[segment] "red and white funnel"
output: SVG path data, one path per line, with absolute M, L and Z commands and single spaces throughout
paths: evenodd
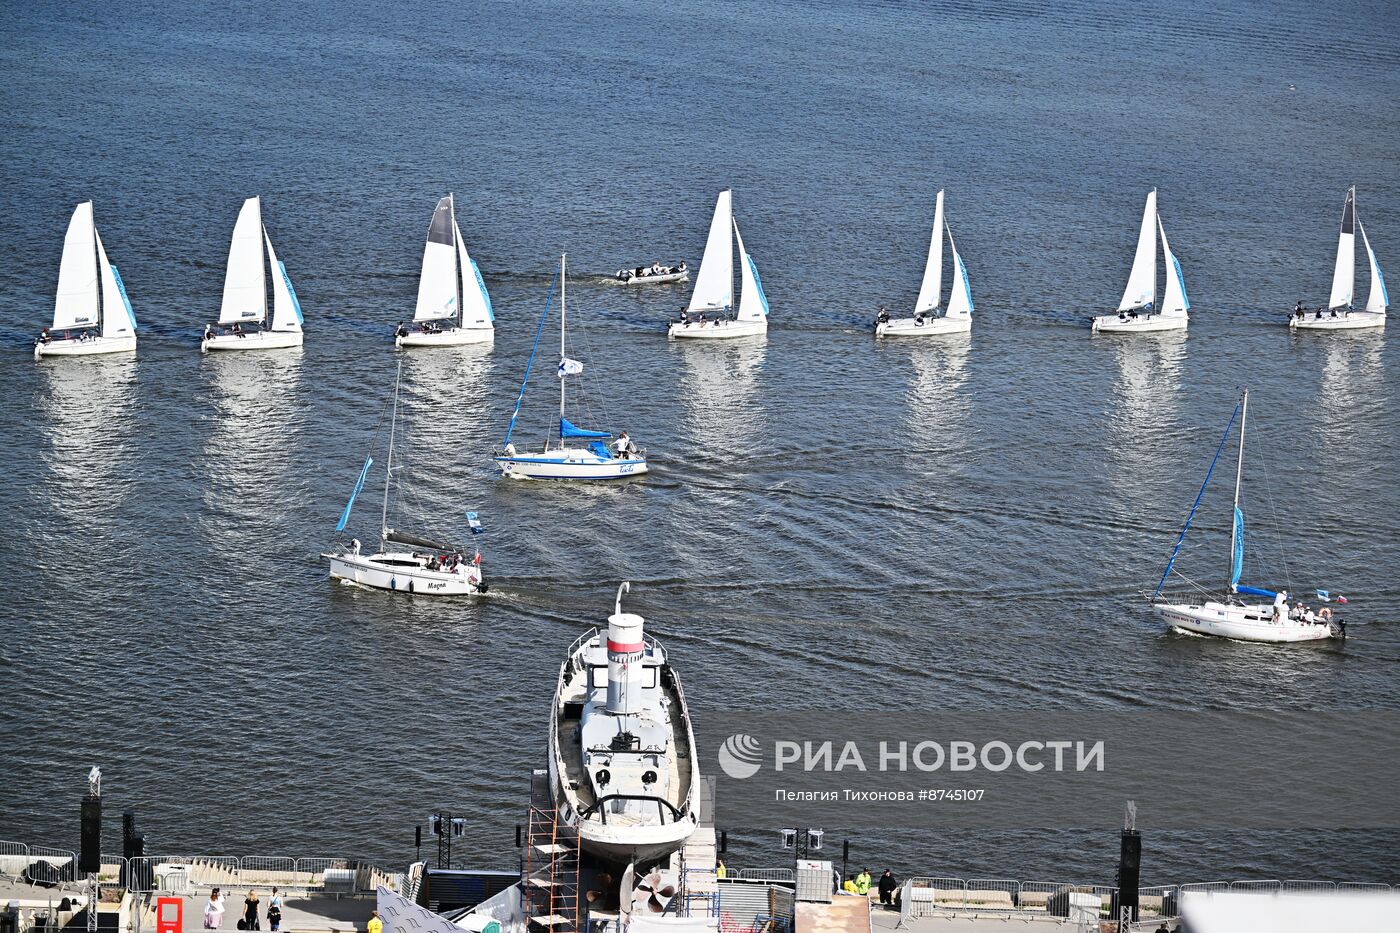
M 622 612 L 621 607 L 621 596 L 631 588 L 625 581 L 619 588 L 614 614 L 609 617 L 607 635 L 608 681 L 607 710 L 614 714 L 634 713 L 639 708 L 642 683 L 644 644 L 644 620 L 641 616 Z

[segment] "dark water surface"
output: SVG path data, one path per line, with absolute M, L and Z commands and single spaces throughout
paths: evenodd
M 0 51 L 0 519 L 0 679 L 0 838 L 72 845 L 84 770 L 102 763 L 113 807 L 135 806 L 156 850 L 301 855 L 353 853 L 402 864 L 416 823 L 439 805 L 469 813 L 472 862 L 505 863 L 542 742 L 559 654 L 584 625 L 603 621 L 620 578 L 681 671 L 707 749 L 744 709 L 849 709 L 854 730 L 886 709 L 1400 707 L 1400 411 L 1393 396 L 1400 356 L 1384 333 L 1294 338 L 1281 325 L 1284 308 L 1326 300 L 1342 196 L 1350 183 L 1380 260 L 1400 281 L 1400 17 L 1391 3 L 1176 4 L 1155 11 L 1091 0 L 1052 12 L 1040 4 L 852 5 L 822 12 L 799 4 L 499 8 L 329 3 L 291 12 L 241 4 L 11 6 Z M 478 602 L 402 599 L 327 583 L 319 559 L 393 385 L 392 325 L 412 312 L 423 233 L 434 201 L 448 189 L 498 310 L 494 349 L 413 353 L 404 362 L 408 518 L 483 513 L 491 596 Z M 1353 598 L 1348 643 L 1274 650 L 1165 635 L 1136 594 L 1153 586 L 1241 384 L 1252 387 L 1246 494 L 1256 582 L 1329 587 Z M 647 480 L 602 488 L 514 485 L 498 480 L 486 455 L 503 434 L 557 256 L 568 250 L 593 423 L 628 429 L 654 453 Z M 728 185 L 773 308 L 766 343 L 670 346 L 661 334 L 685 289 L 621 290 L 598 276 L 651 259 L 698 261 L 716 190 Z M 1151 800 L 1140 800 L 1148 877 L 1164 881 L 1238 876 L 1400 880 L 1396 833 L 1152 833 Z M 1082 832 L 896 833 L 863 829 L 855 811 L 848 830 L 862 860 L 936 873 L 1111 880 L 1116 815 Z M 143 328 L 137 357 L 34 363 L 27 345 L 48 317 L 67 215 L 88 197 Z M 304 352 L 200 359 L 196 335 L 217 312 L 229 233 L 242 198 L 255 194 L 307 314 Z M 1153 185 L 1194 305 L 1189 337 L 1091 339 L 1085 320 L 1120 297 L 1145 193 Z M 875 344 L 865 326 L 875 305 L 913 303 L 938 187 L 973 284 L 977 328 L 968 340 Z M 1226 575 L 1229 482 L 1212 487 L 1181 569 L 1211 584 Z M 767 827 L 747 827 L 732 864 L 776 864 Z M 523 431 L 538 437 L 550 413 L 549 380 L 528 398 Z M 355 530 L 372 538 L 378 490 L 370 489 Z

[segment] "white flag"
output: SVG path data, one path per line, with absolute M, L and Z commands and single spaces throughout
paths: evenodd
M 573 375 L 580 374 L 584 368 L 582 362 L 576 360 L 565 358 L 560 362 L 558 373 L 559 377 L 562 378 L 567 375 Z

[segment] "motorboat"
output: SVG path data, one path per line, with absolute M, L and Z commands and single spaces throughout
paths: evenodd
M 200 345 L 201 352 L 294 348 L 303 345 L 302 311 L 284 263 L 279 260 L 262 220 L 260 198 L 254 197 L 244 201 L 234 228 L 227 264 L 221 309 L 217 324 L 206 325 Z M 268 294 L 271 285 L 270 317 Z
M 940 190 L 936 197 L 934 226 L 924 274 L 912 317 L 892 318 L 884 308 L 880 309 L 875 322 L 875 337 L 921 337 L 971 332 L 973 305 L 966 268 L 957 250 L 944 214 L 944 192 Z M 938 310 L 942 289 L 942 245 L 945 234 L 951 252 L 953 279 L 947 306 L 941 314 Z
M 676 265 L 666 267 L 657 262 L 650 266 L 642 266 L 620 269 L 616 275 L 617 280 L 624 285 L 664 284 L 689 281 L 687 264 L 683 261 Z
M 1197 496 L 1152 599 L 1154 608 L 1174 631 L 1186 634 L 1212 636 L 1241 641 L 1281 643 L 1312 641 L 1345 637 L 1345 623 L 1334 617 L 1329 605 L 1315 611 L 1298 603 L 1291 606 L 1289 592 L 1241 584 L 1245 555 L 1245 529 L 1244 514 L 1240 504 L 1248 398 L 1246 389 L 1234 410 Z M 1231 576 L 1224 597 L 1204 600 L 1163 598 L 1163 592 L 1188 531 L 1237 418 L 1239 422 L 1239 442 L 1231 535 Z M 1318 590 L 1318 598 L 1331 602 L 1327 591 Z M 1247 601 L 1245 597 L 1264 597 L 1269 602 Z M 1196 593 L 1208 590 L 1188 580 Z
M 450 194 L 438 201 L 431 219 L 426 241 L 415 312 L 411 323 L 400 323 L 395 332 L 395 347 L 435 347 L 487 343 L 494 342 L 494 314 L 490 298 L 478 266 L 467 250 L 455 216 L 455 198 Z
M 667 333 L 670 339 L 732 339 L 767 334 L 769 308 L 754 261 L 746 250 L 736 221 L 733 216 L 731 191 L 726 190 L 719 193 L 700 267 L 689 304 L 678 320 L 669 325 Z M 734 268 L 736 243 L 741 274 L 741 286 L 737 314 L 734 310 Z
M 1382 272 L 1355 207 L 1355 186 L 1351 186 L 1345 200 L 1331 292 L 1327 308 L 1308 311 L 1300 301 L 1288 318 L 1290 329 L 1328 331 L 1384 327 L 1388 305 L 1388 296 Z M 1355 235 L 1359 231 L 1369 261 L 1370 281 L 1368 297 L 1364 309 L 1353 309 L 1355 278 Z
M 635 445 L 624 430 L 609 444 L 612 433 L 581 427 L 568 417 L 568 387 L 570 378 L 582 377 L 585 363 L 569 356 L 567 338 L 567 255 L 561 257 L 557 279 L 560 289 L 560 360 L 557 371 L 560 394 L 557 430 L 545 439 L 541 449 L 519 450 L 512 441 L 535 357 L 532 351 L 513 414 L 501 448 L 494 453 L 494 459 L 506 478 L 526 480 L 602 480 L 626 478 L 646 474 L 648 468 L 645 450 Z M 542 333 L 551 306 L 547 299 L 537 334 Z
M 136 347 L 136 321 L 119 270 L 110 261 L 95 225 L 92 201 L 85 201 L 75 208 L 66 232 L 51 327 L 45 327 L 33 345 L 36 360 L 48 356 L 81 356 L 134 351 Z
M 1186 292 L 1180 263 L 1170 248 L 1157 209 L 1157 190 L 1153 190 L 1147 195 L 1133 265 L 1117 313 L 1093 317 L 1091 324 L 1091 332 L 1126 334 L 1182 330 L 1188 327 L 1190 304 Z M 1157 275 L 1156 255 L 1159 236 L 1163 257 L 1166 283 L 1159 310 L 1156 305 Z
M 481 568 L 482 558 L 479 549 L 470 555 L 461 544 L 423 536 L 389 527 L 390 492 L 395 480 L 393 459 L 399 403 L 399 385 L 396 381 L 385 471 L 385 485 L 381 513 L 379 550 L 364 554 L 360 540 L 352 539 L 341 549 L 319 555 L 328 561 L 330 576 L 335 579 L 371 588 L 420 595 L 477 595 L 487 592 Z M 336 527 L 337 535 L 346 531 L 356 499 L 363 489 L 374 461 L 372 455 L 366 458 Z M 483 530 L 476 512 L 467 512 L 468 523 L 473 535 Z
M 631 586 L 622 582 L 605 632 L 592 628 L 573 642 L 560 668 L 551 715 L 549 745 L 549 777 L 560 820 L 577 831 L 581 849 L 618 863 L 653 864 L 683 846 L 699 825 L 700 774 L 692 727 L 680 681 L 660 643 L 645 635 L 643 617 L 623 611 L 622 598 Z

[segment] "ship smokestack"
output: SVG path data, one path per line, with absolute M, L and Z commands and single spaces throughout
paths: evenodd
M 625 592 L 626 584 L 620 587 L 615 613 L 609 617 L 607 636 L 608 678 L 607 709 L 611 714 L 631 714 L 639 708 L 642 683 L 644 644 L 643 626 L 645 621 L 640 615 L 621 612 L 621 593 Z

